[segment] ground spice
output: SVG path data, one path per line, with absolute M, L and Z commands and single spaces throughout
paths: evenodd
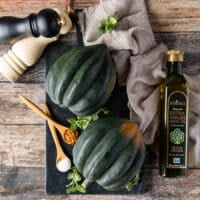
M 78 132 L 77 131 L 73 131 L 70 129 L 66 129 L 65 133 L 64 134 L 64 139 L 66 143 L 73 145 L 75 144 L 78 138 Z

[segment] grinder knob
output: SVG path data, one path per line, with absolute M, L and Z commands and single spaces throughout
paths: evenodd
M 47 8 L 42 10 L 37 14 L 33 13 L 28 16 L 24 18 L 18 18 L 10 16 L 0 17 L 0 41 L 4 41 L 12 39 L 19 37 L 33 36 L 36 37 L 40 36 L 49 37 L 53 37 L 57 35 L 60 31 L 62 24 L 60 17 L 57 12 L 53 9 L 49 9 Z

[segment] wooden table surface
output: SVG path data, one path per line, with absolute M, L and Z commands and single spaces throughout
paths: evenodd
M 44 77 L 45 79 L 44 58 L 41 58 L 38 63 L 29 69 L 15 84 L 11 84 L 0 74 L 0 200 L 19 199 L 19 200 L 36 199 L 68 199 L 77 200 L 79 199 L 86 200 L 90 198 L 99 199 L 132 200 L 137 199 L 146 200 L 155 199 L 200 199 L 200 170 L 198 167 L 189 169 L 189 177 L 185 178 L 175 179 L 161 178 L 158 174 L 157 155 L 153 156 L 145 167 L 144 177 L 145 179 L 145 194 L 137 196 L 87 196 L 76 195 L 62 196 L 45 196 L 45 121 L 39 117 L 24 105 L 17 96 L 20 94 L 25 95 L 41 106 L 45 103 Z M 170 48 L 180 48 L 185 50 L 187 57 L 185 63 L 193 69 L 198 69 L 199 64 L 200 46 L 200 0 L 146 0 L 146 4 L 150 19 L 156 38 L 161 39 Z M 65 0 L 0 0 L 0 16 L 8 15 L 21 16 L 25 16 L 32 12 L 36 12 L 46 7 L 54 7 L 63 8 L 67 5 Z M 75 8 L 83 8 L 98 3 L 98 0 L 74 0 Z M 9 43 L 0 43 L 0 54 L 6 53 L 11 46 Z M 72 32 L 66 37 L 69 41 L 73 36 Z

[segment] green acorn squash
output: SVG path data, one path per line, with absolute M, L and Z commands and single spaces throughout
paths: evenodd
M 115 68 L 108 50 L 104 44 L 98 44 L 98 45 L 82 47 L 77 47 L 65 53 L 60 57 L 56 61 L 50 68 L 47 74 L 46 81 L 46 89 L 47 93 L 52 101 L 56 104 L 63 108 L 67 108 L 74 113 L 78 115 L 87 115 L 91 114 L 95 112 L 104 105 L 110 96 L 115 84 L 116 79 L 116 75 Z
M 143 164 L 145 156 L 145 147 L 142 136 L 136 124 L 126 119 L 109 117 L 108 118 L 100 119 L 92 123 L 83 131 L 75 145 L 73 149 L 73 160 L 74 164 L 82 175 L 84 176 L 87 182 L 96 182 L 104 188 L 104 189 L 113 191 L 121 188 L 130 180 L 134 178 L 141 168 Z

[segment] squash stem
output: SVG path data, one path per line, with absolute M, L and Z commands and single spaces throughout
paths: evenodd
M 85 179 L 82 183 L 81 185 L 85 188 L 87 188 L 88 184 L 89 186 L 90 181 L 87 179 Z

